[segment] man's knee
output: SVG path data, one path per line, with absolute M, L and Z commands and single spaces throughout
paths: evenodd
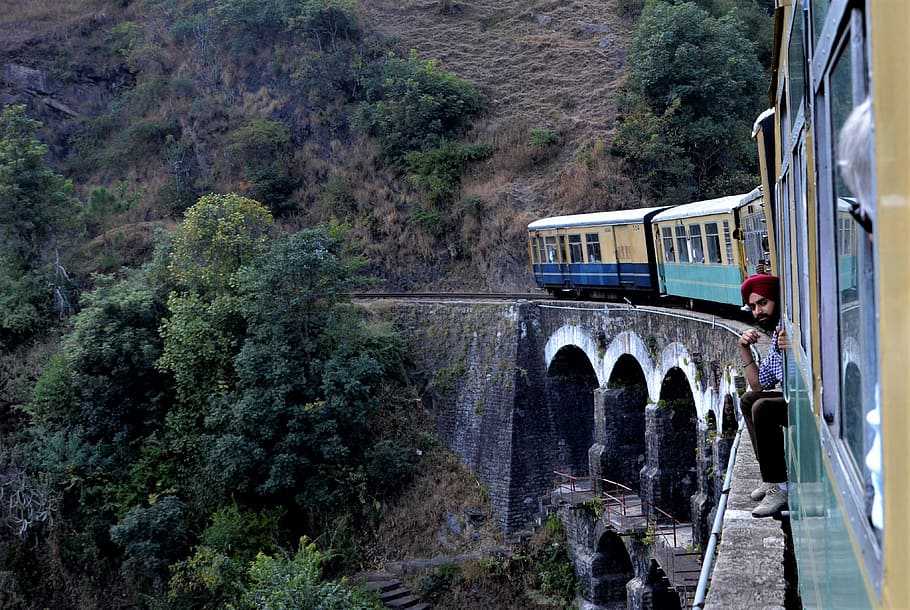
M 751 415 L 754 404 L 760 399 L 760 393 L 755 391 L 750 390 L 741 396 L 740 401 L 740 407 L 743 412 Z
M 771 419 L 778 421 L 786 417 L 786 411 L 787 405 L 785 400 L 780 397 L 765 397 L 754 401 L 751 408 L 751 412 L 752 416 L 755 421 L 762 421 L 767 419 Z

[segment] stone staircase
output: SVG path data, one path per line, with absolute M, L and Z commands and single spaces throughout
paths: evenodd
M 366 572 L 356 576 L 352 579 L 368 591 L 377 593 L 384 607 L 394 610 L 430 610 L 430 604 L 423 602 L 419 596 L 413 594 L 398 578 L 391 574 L 383 572 Z
M 621 535 L 648 532 L 653 536 L 653 553 L 666 579 L 667 585 L 678 594 L 681 607 L 687 607 L 694 598 L 702 563 L 701 552 L 691 551 L 693 539 L 692 524 L 675 521 L 670 515 L 656 507 L 650 515 L 645 513 L 640 497 L 630 491 L 620 489 L 598 490 L 591 478 L 572 478 L 571 482 L 559 485 L 541 501 L 541 512 L 548 512 L 561 502 L 574 505 L 587 503 L 598 497 L 604 510 L 601 520 Z

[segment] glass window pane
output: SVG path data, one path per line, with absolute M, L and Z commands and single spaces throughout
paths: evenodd
M 540 256 L 538 244 L 536 239 L 532 237 L 530 240 L 531 241 L 532 259 L 533 264 L 538 264 L 540 261 Z
M 733 265 L 733 244 L 730 231 L 729 222 L 724 220 L 723 226 L 726 260 L 726 265 Z
M 551 236 L 546 238 L 546 248 L 547 262 L 552 264 L 557 262 L 557 253 L 556 238 Z
M 560 263 L 567 263 L 569 259 L 568 256 L 568 252 L 566 243 L 566 239 L 564 235 L 559 235 L 559 247 Z
M 599 239 L 599 235 L 595 233 L 591 234 L 586 234 L 586 240 L 588 260 L 589 263 L 601 263 L 601 255 Z
M 666 226 L 662 231 L 665 260 L 668 262 L 675 262 L 674 242 L 673 241 L 672 230 Z
M 866 416 L 875 406 L 876 364 L 877 338 L 875 328 L 875 283 L 872 239 L 852 216 L 851 211 L 857 200 L 842 179 L 838 171 L 833 177 L 836 229 L 839 338 L 840 388 L 840 428 L 841 436 L 866 484 L 870 485 L 870 476 L 864 459 L 871 447 L 873 430 L 865 421 Z M 832 143 L 832 156 L 836 161 L 836 139 L 854 105 L 852 60 L 848 46 L 842 52 L 830 76 L 830 108 Z M 849 32 L 844 36 L 849 41 Z
M 792 111 L 791 116 L 795 117 L 804 96 L 805 80 L 805 55 L 803 39 L 804 16 L 801 8 L 796 3 L 794 13 L 791 34 L 788 51 L 788 68 L 790 83 L 789 87 L 791 99 L 790 107 Z M 788 124 L 788 128 L 792 130 L 792 125 Z
M 813 32 L 813 39 L 817 42 L 823 29 L 826 15 L 831 0 L 812 0 L 811 5 L 811 13 Z
M 569 235 L 568 240 L 569 244 L 570 258 L 571 263 L 583 263 L 583 253 L 580 234 L 575 234 L 573 235 Z
M 701 234 L 701 229 L 700 225 L 690 225 L 689 230 L 690 241 L 692 248 L 692 262 L 699 263 L 705 263 L 704 249 Z
M 676 239 L 678 251 L 678 259 L 680 263 L 689 263 L 689 257 L 687 233 L 685 226 L 680 225 L 676 227 Z
M 721 263 L 721 257 L 720 242 L 718 232 L 718 227 L 717 223 L 706 223 L 705 228 L 705 235 L 707 247 L 707 262 L 717 264 Z

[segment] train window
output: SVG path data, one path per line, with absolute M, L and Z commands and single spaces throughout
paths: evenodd
M 566 239 L 564 235 L 561 235 L 558 237 L 559 241 L 559 250 L 560 262 L 567 263 L 569 259 L 566 244 Z
M 861 194 L 852 192 L 839 172 L 835 170 L 833 199 L 837 252 L 835 257 L 838 307 L 840 391 L 839 395 L 840 435 L 853 460 L 865 486 L 871 486 L 871 478 L 864 459 L 872 445 L 874 431 L 866 422 L 866 417 L 875 407 L 877 337 L 875 331 L 875 283 L 873 249 L 873 235 L 865 230 L 855 217 L 853 211 Z M 858 98 L 854 68 L 857 58 L 847 42 L 830 76 L 830 107 L 831 135 L 840 133 Z M 831 148 L 835 148 L 836 143 L 832 137 Z M 836 152 L 832 149 L 832 156 L 836 159 Z
M 793 110 L 790 117 L 794 119 L 804 98 L 806 85 L 805 64 L 805 55 L 803 34 L 804 24 L 804 11 L 794 2 L 793 19 L 788 48 L 788 71 L 790 83 L 789 88 L 791 100 L 789 107 Z M 788 123 L 787 128 L 792 129 L 793 125 Z
M 546 263 L 546 250 L 543 237 L 538 236 L 536 239 L 539 258 L 539 263 Z
M 686 227 L 682 225 L 678 225 L 676 228 L 676 240 L 678 251 L 678 261 L 681 263 L 689 263 L 689 258 L 688 241 Z
M 549 236 L 545 238 L 546 250 L 546 259 L 548 263 L 557 263 L 557 253 L 556 238 L 553 236 Z
M 832 0 L 811 0 L 811 12 L 813 31 L 813 37 L 816 42 L 821 34 L 824 24 L 827 11 Z
M 718 223 L 705 223 L 705 237 L 707 245 L 707 261 L 710 263 L 721 263 L 721 257 L 720 240 L 718 232 Z M 727 225 L 726 221 L 724 224 Z
M 701 225 L 689 225 L 689 236 L 692 249 L 692 262 L 699 263 L 705 263 L 704 248 L 701 233 Z
M 601 254 L 599 236 L 597 233 L 586 234 L 586 241 L 588 261 L 590 263 L 601 263 Z
M 728 221 L 723 221 L 723 231 L 725 247 L 726 260 L 726 264 L 731 265 L 733 264 L 733 243 L 731 237 L 730 227 Z M 719 255 L 718 258 L 718 263 L 719 262 Z
M 662 237 L 664 249 L 664 254 L 666 262 L 675 262 L 675 254 L 672 230 L 668 227 L 664 227 L 662 230 Z
M 536 238 L 532 237 L 530 239 L 531 244 L 532 258 L 532 263 L 536 264 L 540 263 L 540 255 L 539 246 Z
M 798 297 L 800 332 L 800 343 L 804 352 L 808 352 L 808 338 L 810 330 L 809 307 L 809 265 L 807 217 L 808 213 L 807 200 L 807 188 L 805 182 L 806 171 L 805 148 L 805 142 L 801 140 L 793 153 L 794 179 L 796 247 L 796 255 L 798 279 Z
M 568 236 L 568 240 L 570 259 L 571 263 L 584 263 L 583 255 L 583 251 L 581 239 L 581 234 L 571 234 Z

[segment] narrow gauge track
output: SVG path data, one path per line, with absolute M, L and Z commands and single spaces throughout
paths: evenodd
M 427 293 L 352 293 L 348 295 L 353 299 L 367 300 L 372 299 L 430 299 L 453 300 L 478 300 L 501 299 L 532 300 L 558 300 L 545 293 L 469 293 L 447 292 L 429 292 Z

